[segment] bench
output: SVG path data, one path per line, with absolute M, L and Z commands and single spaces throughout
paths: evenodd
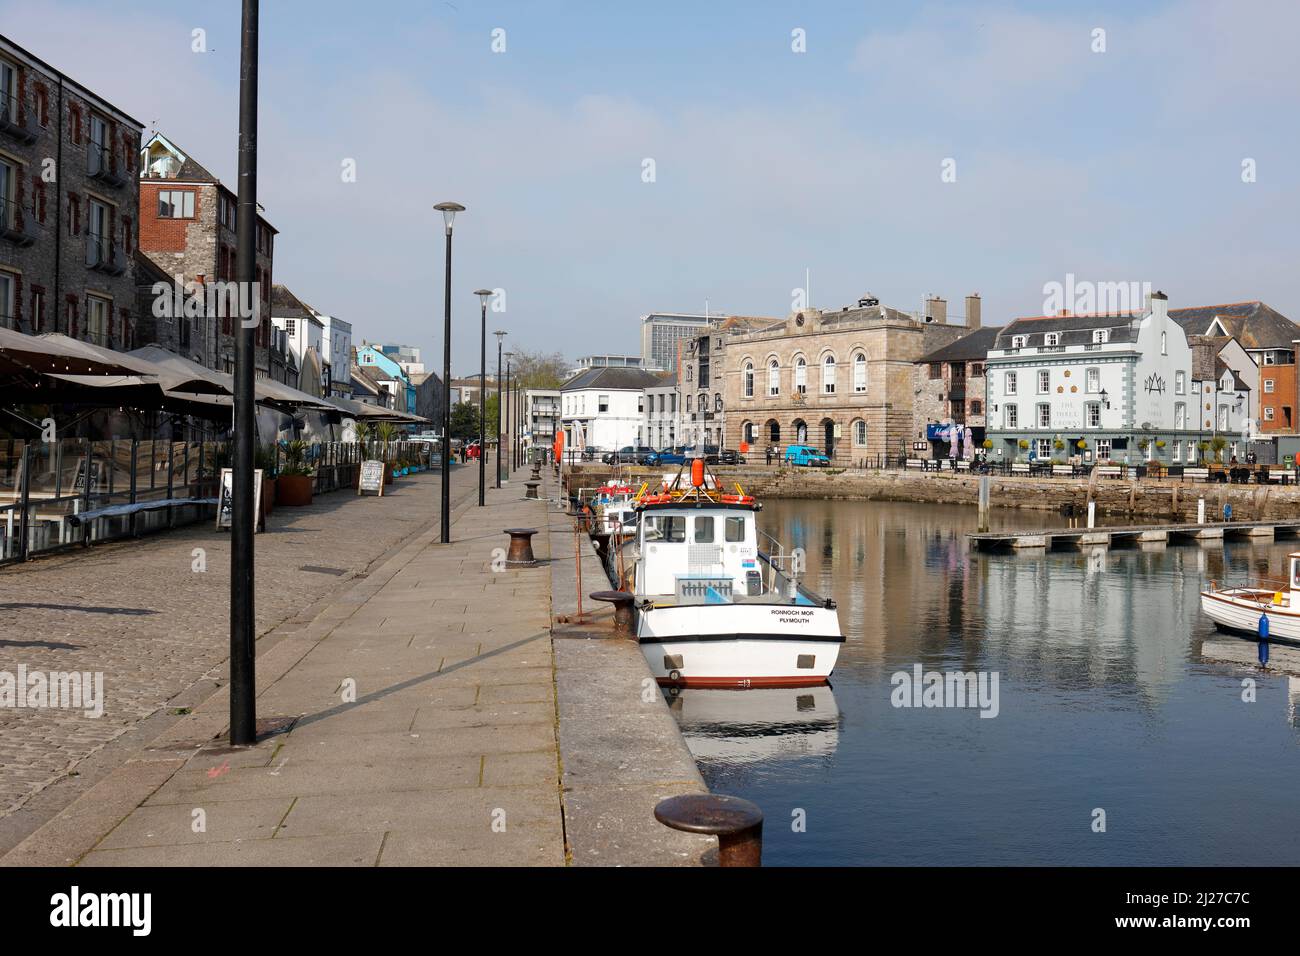
M 1095 468 L 1098 478 L 1105 478 L 1122 479 L 1124 475 L 1124 470 L 1122 466 L 1114 465 L 1100 465 Z
M 1031 472 L 1031 467 L 1028 463 L 1020 462 L 1013 462 L 1011 465 L 1011 473 L 1014 475 L 1029 475 Z
M 969 471 L 971 468 L 971 462 L 965 459 L 958 459 L 956 465 L 956 471 Z
M 1184 481 L 1191 480 L 1209 480 L 1210 470 L 1206 467 L 1199 467 L 1185 466 L 1182 470 L 1182 477 Z
M 1074 477 L 1075 473 L 1075 467 L 1067 464 L 1053 464 L 1051 468 L 1051 474 L 1055 477 Z
M 160 499 L 140 502 L 111 505 L 67 516 L 67 520 L 74 525 L 104 517 L 111 517 L 192 505 L 217 505 L 217 498 L 189 498 L 185 499 Z

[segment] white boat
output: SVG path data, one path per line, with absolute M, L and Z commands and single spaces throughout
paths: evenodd
M 1300 644 L 1300 551 L 1289 554 L 1289 579 L 1280 587 L 1219 587 L 1212 581 L 1209 588 L 1201 593 L 1201 606 L 1204 613 L 1222 630 L 1258 637 L 1261 617 L 1267 615 L 1270 640 Z
M 681 472 L 655 494 L 641 494 L 634 503 L 640 519 L 629 562 L 635 598 L 637 637 L 652 672 L 660 685 L 723 688 L 811 686 L 827 682 L 844 641 L 834 602 L 814 593 L 800 583 L 790 555 L 779 547 L 760 550 L 756 517 L 761 505 L 748 495 L 724 493 L 704 475 L 703 461 L 692 462 L 690 484 L 683 483 Z
M 634 490 L 631 485 L 615 478 L 594 489 L 580 489 L 579 497 L 590 505 L 597 519 L 592 531 L 629 536 L 635 531 L 636 513 L 633 506 Z
M 742 690 L 696 689 L 670 689 L 668 702 L 689 748 L 697 761 L 730 764 L 751 764 L 791 757 L 830 757 L 837 751 L 841 717 L 832 689 L 825 686 L 794 688 L 783 687 Z

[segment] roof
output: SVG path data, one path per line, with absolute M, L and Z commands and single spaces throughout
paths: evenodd
M 168 274 L 142 251 L 136 248 L 133 253 L 133 257 L 135 264 L 136 286 L 151 286 L 160 282 L 171 284 L 175 282 L 175 277 Z
M 982 361 L 993 347 L 998 334 L 1002 331 L 1000 327 L 982 327 L 962 336 L 955 341 L 945 345 L 917 359 L 917 363 Z
M 273 317 L 280 318 L 310 319 L 319 323 L 315 310 L 295 296 L 286 286 L 279 284 L 273 284 L 272 289 L 271 304 Z
M 1206 335 L 1217 318 L 1226 332 L 1237 339 L 1246 350 L 1275 349 L 1294 349 L 1294 340 L 1300 338 L 1300 327 L 1280 313 L 1258 300 L 1243 302 L 1169 310 L 1169 317 L 1175 321 L 1190 335 Z
M 597 388 L 638 391 L 661 384 L 661 378 L 643 369 L 632 367 L 598 367 L 584 370 L 565 382 L 561 387 L 562 391 Z
M 237 191 L 227 186 L 214 174 L 199 163 L 186 151 L 160 132 L 155 131 L 140 149 L 146 150 L 157 141 L 166 149 L 181 158 L 182 162 L 177 174 L 169 180 L 146 176 L 147 164 L 141 164 L 141 182 L 164 182 L 168 181 L 210 183 L 238 198 Z M 260 202 L 258 208 L 258 220 L 278 236 L 279 231 L 264 217 Z
M 1108 315 L 1082 314 L 1024 317 L 1016 319 L 1002 329 L 996 337 L 992 348 L 999 349 L 1011 348 L 1012 336 L 1026 336 L 1025 346 L 1030 347 L 1044 345 L 1044 336 L 1050 332 L 1061 333 L 1060 346 L 1091 343 L 1093 330 L 1110 329 L 1109 341 L 1113 343 L 1127 343 L 1136 341 L 1136 331 L 1131 323 L 1142 318 L 1143 313 L 1118 313 Z
M 144 124 L 112 103 L 100 94 L 78 82 L 49 63 L 18 44 L 8 37 L 0 35 L 0 46 L 8 46 L 16 53 L 28 59 L 53 75 L 61 79 L 64 84 L 77 90 L 84 96 L 93 99 L 143 130 Z
M 675 388 L 678 384 L 678 377 L 676 373 L 658 377 L 657 381 L 645 387 L 647 388 Z

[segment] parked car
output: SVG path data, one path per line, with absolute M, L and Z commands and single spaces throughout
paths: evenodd
M 584 462 L 594 462 L 599 451 L 600 450 L 593 446 L 587 446 L 581 451 L 580 460 Z
M 687 459 L 686 450 L 682 445 L 672 449 L 664 449 L 653 453 L 647 464 L 651 466 L 679 464 L 684 464 Z
M 618 464 L 624 462 L 632 462 L 635 450 L 633 446 L 624 446 L 624 447 L 606 454 L 602 458 L 602 462 L 606 464 Z
M 686 446 L 683 450 L 686 460 L 702 456 L 705 460 L 706 464 L 718 464 L 720 460 L 719 451 L 719 447 L 712 445 L 699 446 L 693 445 L 691 446 Z
M 719 454 L 719 460 L 721 464 L 728 465 L 737 465 L 746 463 L 746 458 L 734 449 L 723 449 Z
M 817 467 L 827 467 L 830 463 L 830 459 L 813 446 L 796 444 L 787 447 L 783 459 L 784 463 L 802 466 Z

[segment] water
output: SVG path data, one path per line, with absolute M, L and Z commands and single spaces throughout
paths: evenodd
M 976 525 L 975 508 L 866 502 L 768 501 L 759 524 L 789 547 L 805 547 L 810 586 L 836 599 L 847 638 L 830 688 L 733 691 L 685 690 L 669 701 L 711 789 L 753 799 L 766 815 L 764 861 L 770 865 L 892 864 L 1293 865 L 1300 859 L 1300 680 L 1199 661 L 1200 641 L 1217 633 L 1199 611 L 1198 592 L 1207 580 L 1242 582 L 1252 572 L 1284 578 L 1286 555 L 1296 544 L 1189 546 L 1093 553 L 979 554 L 969 552 L 962 536 Z M 998 672 L 999 714 L 990 720 L 974 709 L 910 709 L 891 706 L 891 676 L 920 663 L 927 670 Z M 1056 515 L 1023 512 L 995 517 L 994 528 L 1060 525 Z M 1255 678 L 1257 701 L 1243 703 L 1243 677 Z M 1093 832 L 1096 809 L 1105 811 L 1105 833 Z

